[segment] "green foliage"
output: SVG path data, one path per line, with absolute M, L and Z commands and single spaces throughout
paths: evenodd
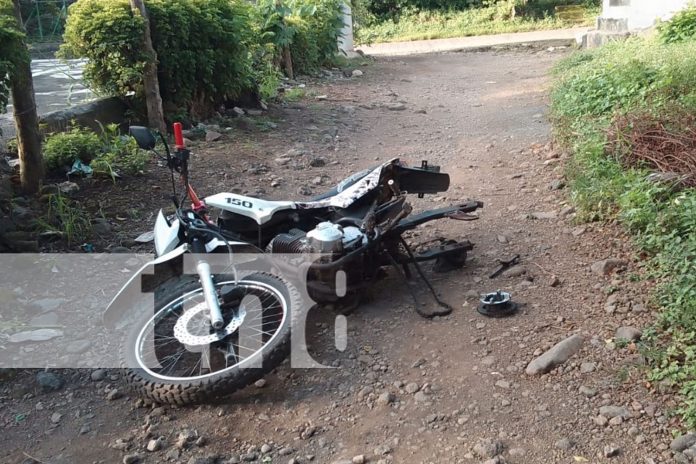
M 561 28 L 579 24 L 577 20 L 567 20 L 555 16 L 553 4 L 558 2 L 530 2 L 524 7 L 512 0 L 502 0 L 498 2 L 478 2 L 470 8 L 432 9 L 407 6 L 401 7 L 388 14 L 375 13 L 370 9 L 360 5 L 354 11 L 355 38 L 358 43 L 402 41 L 457 37 Z M 597 16 L 599 7 L 587 5 L 583 7 L 584 14 L 579 23 L 589 25 Z M 567 4 L 573 2 L 563 1 Z
M 24 35 L 19 28 L 13 12 L 13 6 L 11 0 L 0 0 L 0 113 L 4 113 L 7 105 L 10 91 L 10 79 L 14 68 L 19 61 L 28 59 L 28 53 L 24 41 Z
M 692 6 L 678 13 L 669 21 L 660 25 L 659 30 L 659 34 L 662 41 L 666 43 L 675 43 L 696 39 L 696 7 Z
M 43 147 L 43 154 L 47 170 L 52 171 L 71 166 L 75 160 L 79 160 L 86 164 L 88 164 L 100 154 L 102 148 L 102 144 L 99 136 L 90 130 L 78 128 L 74 128 L 68 132 L 57 133 L 47 137 Z
M 337 43 L 343 23 L 340 7 L 343 0 L 285 0 L 281 2 L 274 0 L 263 0 L 259 3 L 258 16 L 258 21 L 260 25 L 260 36 L 262 41 L 273 44 L 277 54 L 276 63 L 280 58 L 280 54 L 284 47 L 290 47 L 294 71 L 299 74 L 313 74 L 322 66 L 332 63 L 338 51 Z
M 92 229 L 88 214 L 79 204 L 60 194 L 53 194 L 48 197 L 48 207 L 45 220 L 39 221 L 43 229 L 48 230 L 58 231 L 62 233 L 63 237 L 68 243 L 81 242 L 88 238 L 91 233 Z
M 295 102 L 300 100 L 306 97 L 306 91 L 302 88 L 293 88 L 288 90 L 284 94 L 284 100 L 288 102 Z
M 145 168 L 148 158 L 147 154 L 138 148 L 136 141 L 132 137 L 119 134 L 117 125 L 112 124 L 102 128 L 102 134 L 99 135 L 89 129 L 75 128 L 67 132 L 53 134 L 47 138 L 44 144 L 44 157 L 47 169 L 53 171 L 68 168 L 77 160 L 90 165 L 96 174 L 114 176 L 117 171 L 133 175 L 140 173 Z
M 149 12 L 153 44 L 158 58 L 158 74 L 162 98 L 170 114 L 182 108 L 195 115 L 206 116 L 224 101 L 238 97 L 242 90 L 252 86 L 251 62 L 248 45 L 252 38 L 248 4 L 241 0 L 179 0 L 175 2 L 160 0 L 147 0 L 146 5 Z M 124 96 L 132 92 L 141 100 L 143 96 L 142 76 L 144 64 L 148 58 L 142 48 L 143 21 L 141 17 L 133 14 L 128 0 L 78 0 L 70 9 L 61 55 L 89 58 L 85 71 L 85 79 L 94 89 L 107 94 Z
M 672 384 L 681 392 L 683 400 L 680 410 L 689 427 L 696 426 L 696 190 L 691 188 L 679 190 L 670 185 L 659 184 L 646 180 L 646 171 L 623 168 L 613 154 L 607 152 L 607 133 L 613 118 L 618 114 L 651 114 L 661 120 L 668 120 L 672 111 L 695 111 L 696 57 L 693 53 L 693 44 L 667 44 L 651 39 L 635 39 L 609 45 L 597 50 L 577 53 L 564 60 L 556 67 L 556 81 L 552 94 L 553 121 L 558 139 L 575 154 L 569 169 L 572 194 L 583 219 L 619 219 L 634 236 L 636 244 L 651 256 L 651 277 L 662 283 L 657 292 L 655 302 L 664 308 L 659 323 L 648 332 L 645 352 L 652 364 L 651 380 Z

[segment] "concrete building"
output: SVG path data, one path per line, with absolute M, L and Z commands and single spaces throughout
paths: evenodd
M 583 46 L 590 48 L 600 46 L 609 41 L 625 37 L 631 34 L 638 33 L 654 26 L 656 22 L 668 20 L 677 12 L 688 6 L 692 0 L 603 0 L 603 6 L 601 15 L 597 20 L 597 29 L 586 34 L 580 39 Z

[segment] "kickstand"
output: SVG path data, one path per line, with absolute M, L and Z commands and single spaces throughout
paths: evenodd
M 425 283 L 437 305 L 441 307 L 440 310 L 429 312 L 423 310 L 419 302 L 414 289 L 404 268 L 403 269 L 388 250 L 386 253 L 393 266 L 404 280 L 414 301 L 415 309 L 418 314 L 425 318 L 432 318 L 438 316 L 444 316 L 450 314 L 453 310 L 451 306 L 441 300 L 429 281 L 426 277 L 412 252 L 410 248 L 403 238 L 400 238 L 401 243 L 409 256 L 421 280 Z

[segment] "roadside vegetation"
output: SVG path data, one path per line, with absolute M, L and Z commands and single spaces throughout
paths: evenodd
M 420 40 L 553 29 L 593 24 L 600 11 L 599 2 L 595 0 L 474 0 L 465 1 L 445 0 L 355 0 L 354 5 L 354 20 L 356 27 L 356 42 L 361 43 L 370 43 Z
M 663 309 L 658 323 L 645 332 L 644 351 L 650 362 L 650 381 L 670 385 L 679 390 L 683 398 L 680 411 L 689 427 L 696 427 L 696 54 L 696 10 L 690 8 L 662 26 L 654 37 L 636 38 L 611 44 L 597 50 L 577 52 L 557 65 L 553 94 L 553 119 L 558 140 L 575 155 L 569 169 L 573 198 L 583 220 L 620 220 L 633 235 L 637 246 L 652 258 L 649 277 L 660 283 L 653 303 Z

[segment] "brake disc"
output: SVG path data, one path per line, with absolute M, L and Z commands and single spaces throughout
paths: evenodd
M 212 331 L 208 315 L 209 310 L 205 302 L 201 302 L 185 311 L 179 318 L 176 323 L 174 329 L 174 337 L 181 343 L 188 346 L 206 346 L 219 341 L 223 339 L 236 331 L 242 324 L 246 315 L 245 309 L 240 306 L 235 317 L 222 329 L 218 331 Z

